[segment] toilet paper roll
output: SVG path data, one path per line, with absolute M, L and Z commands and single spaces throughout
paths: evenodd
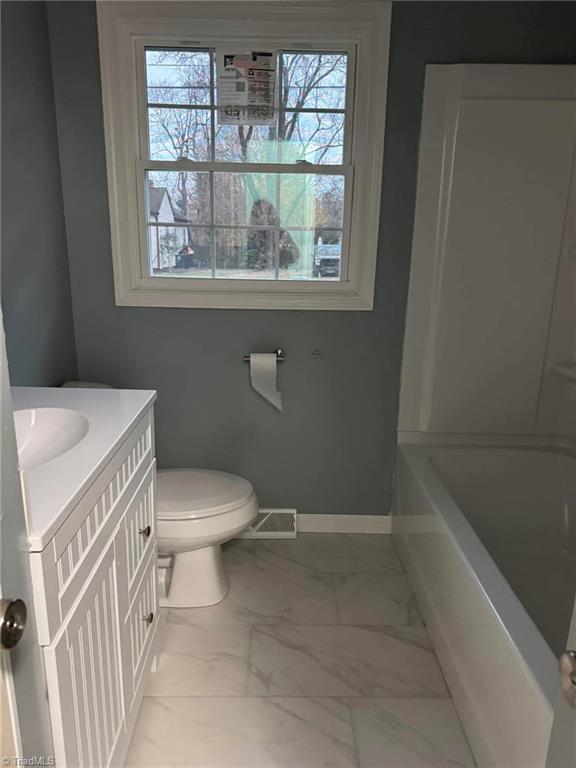
M 278 362 L 276 353 L 250 353 L 250 376 L 252 388 L 278 410 L 282 412 L 282 394 L 277 388 L 277 368 Z

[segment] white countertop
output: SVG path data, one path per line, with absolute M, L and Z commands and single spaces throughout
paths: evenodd
M 98 473 L 118 449 L 130 430 L 156 399 L 155 391 L 135 390 L 13 387 L 12 394 L 14 410 L 45 407 L 70 409 L 80 412 L 89 422 L 89 429 L 84 438 L 68 451 L 45 463 L 21 472 L 24 501 L 26 513 L 30 551 L 41 551 L 76 505 Z

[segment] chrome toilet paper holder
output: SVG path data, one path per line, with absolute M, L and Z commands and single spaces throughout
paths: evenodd
M 283 362 L 285 359 L 285 351 L 281 348 L 277 348 L 278 349 L 274 350 L 275 353 L 277 358 L 277 362 Z M 250 362 L 250 355 L 244 355 L 243 360 L 245 362 Z

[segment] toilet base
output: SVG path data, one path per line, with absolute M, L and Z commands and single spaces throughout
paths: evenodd
M 221 546 L 218 544 L 175 554 L 172 576 L 168 595 L 160 600 L 160 606 L 185 608 L 209 606 L 221 602 L 227 594 L 229 589 L 229 581 L 223 564 Z

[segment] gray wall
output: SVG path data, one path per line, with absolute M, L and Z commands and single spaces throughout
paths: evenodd
M 394 6 L 381 229 L 375 310 L 369 313 L 184 310 L 124 308 L 114 306 L 95 10 L 91 3 L 49 3 L 49 20 L 80 377 L 102 380 L 123 387 L 157 388 L 157 447 L 160 466 L 208 466 L 240 473 L 253 481 L 264 506 L 296 506 L 304 513 L 387 513 L 390 505 L 396 435 L 399 377 L 415 193 L 418 139 L 425 63 L 485 62 L 566 63 L 576 60 L 576 4 L 561 3 L 401 3 Z M 286 347 L 288 360 L 280 371 L 286 408 L 280 416 L 250 390 L 243 353 L 271 349 L 278 345 Z M 318 361 L 311 356 L 316 347 L 323 353 Z
M 2 230 L 1 247 L 2 299 L 11 382 L 20 385 L 52 385 L 77 375 L 68 266 L 47 27 L 45 3 L 2 3 L 2 157 L 1 200 Z

